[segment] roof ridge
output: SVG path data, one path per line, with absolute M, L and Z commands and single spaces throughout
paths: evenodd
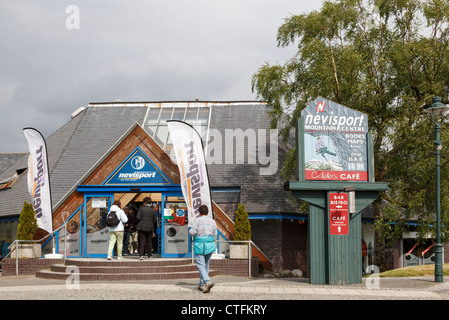
M 143 106 L 158 105 L 162 106 L 164 104 L 195 104 L 218 105 L 224 105 L 247 104 L 257 104 L 266 105 L 267 102 L 255 100 L 194 100 L 170 100 L 168 101 L 114 101 L 106 102 L 108 101 L 102 102 L 89 102 L 88 106 L 94 107 L 103 106 L 125 106 L 129 105 L 132 106 L 136 106 L 140 105 Z

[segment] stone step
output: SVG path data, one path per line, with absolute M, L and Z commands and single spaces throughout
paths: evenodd
M 49 270 L 43 270 L 36 273 L 36 277 L 48 279 L 63 280 L 78 278 L 81 281 L 125 281 L 148 280 L 164 280 L 187 279 L 199 278 L 199 274 L 197 270 L 195 271 L 174 272 L 162 273 L 83 273 L 57 272 Z M 211 270 L 209 273 L 210 276 L 214 276 L 218 275 L 218 271 Z
M 192 264 L 186 265 L 170 265 L 166 266 L 150 265 L 138 265 L 134 266 L 126 265 L 113 265 L 109 266 L 103 265 L 91 266 L 75 265 L 78 269 L 80 273 L 157 273 L 180 272 L 184 272 L 197 271 L 197 266 Z M 66 273 L 69 265 L 60 264 L 56 264 L 51 266 L 51 271 Z
M 131 267 L 156 266 L 165 266 L 184 265 L 188 265 L 192 263 L 192 259 L 180 258 L 156 258 L 140 260 L 136 257 L 131 258 L 126 258 L 118 261 L 115 257 L 113 260 L 108 260 L 105 258 L 74 259 L 67 259 L 65 263 L 66 265 L 85 266 L 127 266 Z
M 76 277 L 81 281 L 121 281 L 144 280 L 164 280 L 200 278 L 196 264 L 192 264 L 191 259 L 161 258 L 146 259 L 142 261 L 134 258 L 119 260 L 108 260 L 103 258 L 101 259 L 67 259 L 65 264 L 55 264 L 51 265 L 50 270 L 44 270 L 36 272 L 36 277 L 48 279 L 53 279 L 66 280 L 70 277 L 72 278 Z M 220 273 L 212 269 L 209 273 L 210 276 L 215 276 Z

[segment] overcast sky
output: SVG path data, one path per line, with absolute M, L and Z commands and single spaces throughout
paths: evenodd
M 251 91 L 251 77 L 264 62 L 283 62 L 295 53 L 294 47 L 287 49 L 277 48 L 276 33 L 284 19 L 294 14 L 306 13 L 320 8 L 322 1 L 310 0 L 169 0 L 165 1 L 141 0 L 76 1 L 52 0 L 0 0 L 0 37 L 1 41 L 0 78 L 1 134 L 0 153 L 28 152 L 27 142 L 22 131 L 23 127 L 33 127 L 41 131 L 46 138 L 69 120 L 72 112 L 90 102 L 120 101 L 154 101 L 193 100 L 197 97 L 201 100 L 253 100 L 257 97 Z M 79 28 L 77 28 L 76 12 L 71 5 L 79 9 Z

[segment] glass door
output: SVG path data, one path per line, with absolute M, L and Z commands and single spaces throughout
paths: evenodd
M 109 238 L 108 231 L 106 224 L 106 217 L 113 200 L 113 195 L 107 195 L 109 196 L 101 195 L 98 196 L 94 195 L 85 195 L 85 201 L 83 217 L 83 254 L 84 257 L 107 257 L 108 241 Z
M 186 205 L 182 197 L 182 193 L 172 193 L 168 194 L 162 194 L 162 206 L 161 210 L 162 216 L 162 257 L 190 257 L 191 253 L 191 238 L 188 232 L 187 209 Z

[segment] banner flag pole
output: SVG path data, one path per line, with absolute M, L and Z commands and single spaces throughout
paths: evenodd
M 168 120 L 167 123 L 174 149 L 180 175 L 182 192 L 188 208 L 189 220 L 189 228 L 199 214 L 198 210 L 201 205 L 206 205 L 209 210 L 208 216 L 213 218 L 213 211 L 210 190 L 209 181 L 202 140 L 198 132 L 189 124 L 185 122 L 177 120 Z
M 27 127 L 23 129 L 26 138 L 28 142 L 30 155 L 28 161 L 28 172 L 27 176 L 29 193 L 33 199 L 33 206 L 38 226 L 49 233 L 53 233 L 53 221 L 52 206 L 50 182 L 47 149 L 45 140 L 42 134 L 36 129 Z

